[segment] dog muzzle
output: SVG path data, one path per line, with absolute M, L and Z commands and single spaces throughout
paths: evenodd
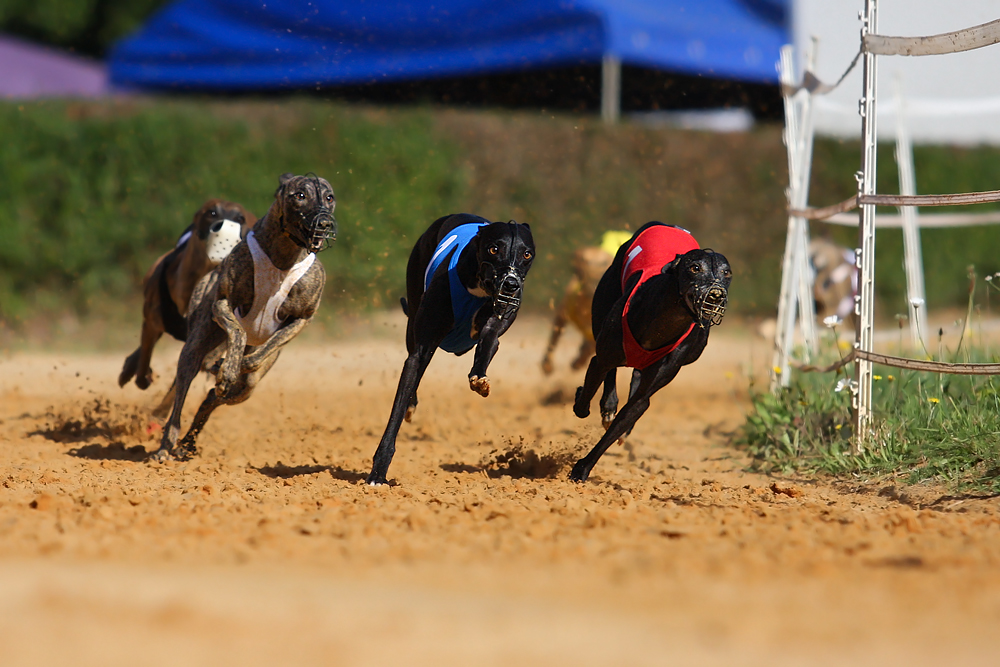
M 495 316 L 502 319 L 516 313 L 520 307 L 524 278 L 512 267 L 508 267 L 507 272 L 498 280 L 492 281 L 491 289 L 493 297 L 493 308 Z
M 211 226 L 205 240 L 207 257 L 213 266 L 221 263 L 241 240 L 242 225 L 234 221 L 225 219 L 216 222 Z
M 304 220 L 297 234 L 291 236 L 296 243 L 310 252 L 317 253 L 328 248 L 337 235 L 337 228 L 336 221 L 331 211 L 324 206 L 308 222 Z
M 705 329 L 706 323 L 710 326 L 717 326 L 722 322 L 728 302 L 728 292 L 722 281 L 715 281 L 706 289 L 698 293 L 694 300 L 694 310 L 700 326 Z

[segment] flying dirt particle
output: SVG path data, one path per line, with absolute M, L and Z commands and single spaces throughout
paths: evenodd
M 787 496 L 792 498 L 796 498 L 804 495 L 802 490 L 794 486 L 780 486 L 777 482 L 771 483 L 770 489 L 774 494 L 778 495 L 778 494 Z
M 50 494 L 42 493 L 37 496 L 29 503 L 29 507 L 43 511 L 50 510 L 54 502 L 54 498 Z

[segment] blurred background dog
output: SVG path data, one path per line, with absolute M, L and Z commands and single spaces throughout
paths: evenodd
M 846 322 L 853 320 L 854 306 L 854 299 L 858 289 L 858 272 L 854 251 L 824 238 L 815 238 L 810 241 L 808 252 L 811 266 L 814 272 L 813 292 L 817 318 L 822 319 L 833 314 Z
M 572 323 L 583 337 L 577 356 L 571 364 L 572 369 L 577 370 L 585 366 L 595 351 L 595 342 L 592 330 L 591 309 L 594 292 L 600 279 L 611 264 L 620 245 L 630 239 L 632 234 L 626 231 L 608 231 L 603 234 L 600 246 L 589 246 L 577 249 L 573 257 L 573 275 L 568 283 L 561 301 L 557 308 L 548 344 L 541 363 L 543 372 L 548 376 L 554 369 L 552 357 L 567 322 Z
M 214 269 L 245 236 L 258 219 L 240 204 L 218 199 L 210 199 L 195 213 L 193 221 L 181 235 L 174 248 L 157 259 L 143 280 L 144 303 L 140 346 L 125 361 L 118 379 L 119 386 L 125 386 L 134 376 L 137 387 L 144 390 L 152 383 L 153 375 L 150 363 L 154 346 L 165 332 L 182 342 L 187 338 L 186 314 L 193 290 L 200 279 Z

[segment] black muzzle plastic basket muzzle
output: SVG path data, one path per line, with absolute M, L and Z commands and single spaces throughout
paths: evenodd
M 697 295 L 694 304 L 697 317 L 701 326 L 716 326 L 722 323 L 728 301 L 728 292 L 726 288 L 720 281 L 716 281 Z

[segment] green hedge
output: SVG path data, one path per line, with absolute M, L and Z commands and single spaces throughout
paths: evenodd
M 701 242 L 729 255 L 736 275 L 730 301 L 736 313 L 768 313 L 774 308 L 784 241 L 786 165 L 779 127 L 765 126 L 747 134 L 719 135 L 624 126 L 606 129 L 594 118 L 523 113 L 467 112 L 421 108 L 381 109 L 291 98 L 257 101 L 136 99 L 107 102 L 0 103 L 0 123 L 5 139 L 0 155 L 0 324 L 62 310 L 106 314 L 109 304 L 136 303 L 141 278 L 155 257 L 169 248 L 205 198 L 222 197 L 242 202 L 260 215 L 268 208 L 280 172 L 314 172 L 331 180 L 338 195 L 339 240 L 322 257 L 330 276 L 324 311 L 392 306 L 403 291 L 406 258 L 418 234 L 439 215 L 461 211 L 531 223 L 540 253 L 526 291 L 527 306 L 538 310 L 559 298 L 574 248 L 597 240 L 606 228 L 634 228 L 654 218 L 692 229 Z M 932 307 L 965 303 L 965 266 L 975 263 L 981 274 L 1000 270 L 1000 228 L 924 231 L 928 299 Z M 1000 153 L 993 149 L 918 148 L 916 158 L 919 191 L 936 193 L 1000 188 Z M 829 204 L 852 194 L 859 153 L 856 142 L 819 141 L 816 146 L 812 202 Z M 878 286 L 883 314 L 903 312 L 900 233 L 886 230 L 878 238 Z M 895 192 L 895 167 L 889 148 L 880 152 L 880 190 Z M 855 246 L 853 230 L 832 229 L 835 238 Z

